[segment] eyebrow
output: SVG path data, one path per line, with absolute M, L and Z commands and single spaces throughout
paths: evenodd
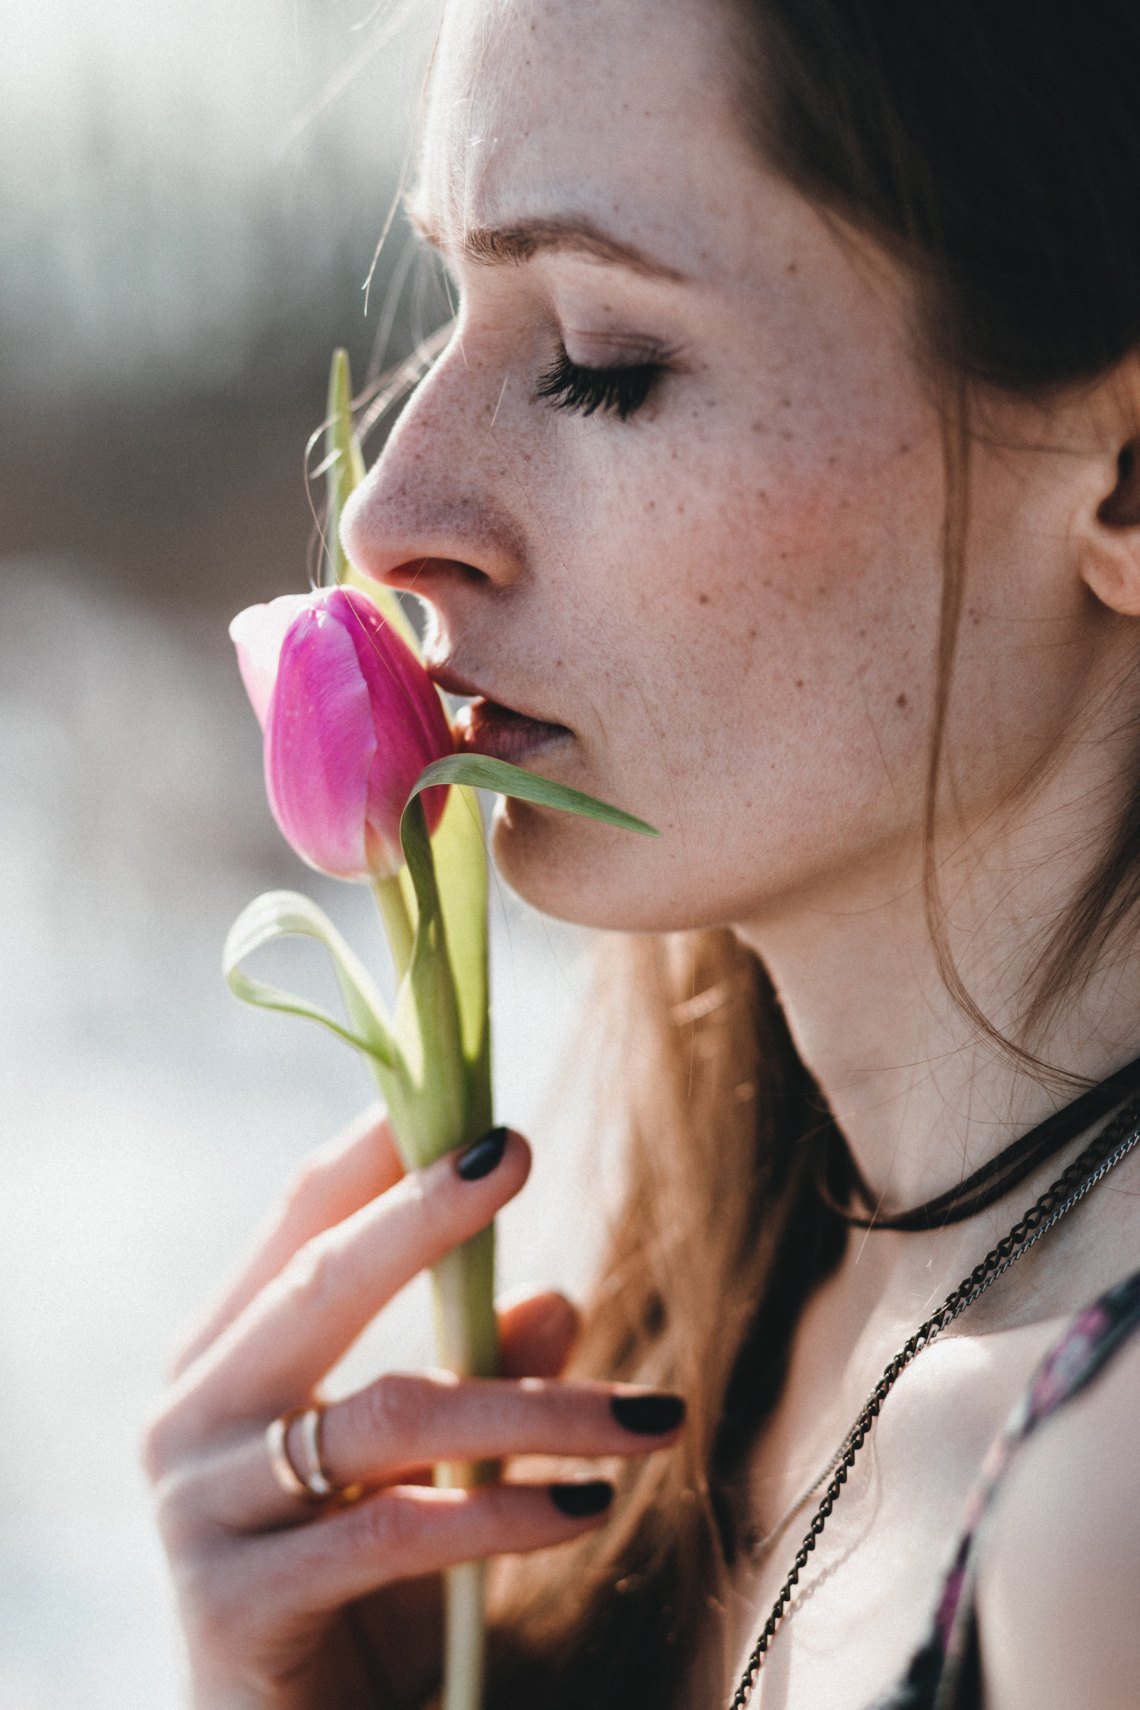
M 584 215 L 535 217 L 498 226 L 469 229 L 464 233 L 460 253 L 466 258 L 482 264 L 524 264 L 541 252 L 575 252 L 612 265 L 619 265 L 640 275 L 679 284 L 689 282 L 688 275 L 654 258 L 636 246 L 613 237 Z M 426 244 L 445 254 L 448 247 L 436 227 L 412 196 L 403 202 L 408 220 Z

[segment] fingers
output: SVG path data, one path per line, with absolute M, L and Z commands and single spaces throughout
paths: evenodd
M 192 1394 L 180 1410 L 181 1426 L 193 1437 L 251 1418 L 269 1419 L 310 1394 L 380 1310 L 415 1275 L 485 1227 L 526 1181 L 532 1157 L 523 1137 L 509 1131 L 497 1166 L 471 1180 L 459 1176 L 453 1153 L 401 1178 L 392 1188 L 339 1223 L 310 1239 L 218 1338 L 197 1364 Z
M 580 1327 L 580 1310 L 564 1295 L 555 1291 L 533 1292 L 500 1305 L 498 1312 L 501 1375 L 505 1377 L 555 1377 L 563 1370 Z
M 602 1480 L 575 1486 L 500 1484 L 467 1490 L 401 1485 L 369 1497 L 354 1506 L 325 1514 L 310 1524 L 246 1540 L 242 1549 L 229 1552 L 225 1575 L 247 1607 L 272 1606 L 276 1618 L 286 1623 L 316 1612 L 331 1611 L 386 1584 L 436 1572 L 460 1562 L 506 1553 L 529 1552 L 568 1540 L 604 1522 L 613 1490 Z M 569 1505 L 594 1511 L 571 1514 L 559 1507 L 569 1489 Z M 225 1587 L 214 1586 L 215 1594 L 225 1595 Z
M 405 1172 L 389 1125 L 375 1107 L 364 1113 L 331 1143 L 308 1157 L 284 1197 L 282 1205 L 272 1214 L 245 1264 L 208 1316 L 180 1352 L 172 1365 L 170 1377 L 176 1378 L 215 1341 L 306 1242 L 340 1222 L 395 1184 Z
M 323 1411 L 320 1463 L 337 1489 L 357 1483 L 375 1487 L 405 1484 L 429 1463 L 495 1461 L 511 1454 L 596 1458 L 633 1455 L 668 1446 L 679 1436 L 685 1410 L 679 1397 L 625 1385 L 540 1379 L 460 1379 L 444 1372 L 391 1373 Z M 165 1493 L 165 1504 L 232 1531 L 254 1531 L 311 1518 L 314 1509 L 305 1497 L 291 1497 L 281 1489 L 272 1470 L 263 1431 L 255 1430 L 208 1460 L 191 1463 Z M 302 1445 L 300 1421 L 292 1422 L 286 1449 L 295 1468 L 310 1464 Z
M 328 1408 L 323 1423 L 324 1460 L 334 1484 L 396 1482 L 402 1469 L 441 1462 L 495 1460 L 511 1455 L 544 1455 L 600 1458 L 642 1452 L 676 1436 L 683 1420 L 683 1404 L 676 1398 L 629 1386 L 532 1378 L 517 1380 L 458 1378 L 447 1372 L 391 1373 Z
M 251 1530 L 312 1517 L 313 1511 L 305 1501 L 291 1502 L 270 1476 L 268 1450 L 259 1426 L 245 1431 L 240 1445 L 229 1439 L 218 1449 L 197 1454 L 182 1463 L 155 1468 L 160 1525 L 171 1536 L 191 1536 L 202 1523 L 234 1530 Z M 504 1377 L 555 1377 L 562 1368 L 580 1324 L 580 1311 L 563 1295 L 555 1291 L 535 1291 L 506 1300 L 497 1310 L 501 1367 Z M 307 1465 L 296 1422 L 289 1429 L 287 1447 L 294 1466 Z M 431 1466 L 400 1469 L 399 1482 L 431 1482 Z

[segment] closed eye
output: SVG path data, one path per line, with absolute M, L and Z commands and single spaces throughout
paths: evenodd
M 573 363 L 562 348 L 554 363 L 539 378 L 536 396 L 550 401 L 554 407 L 572 410 L 587 416 L 600 409 L 616 415 L 624 422 L 645 403 L 665 368 L 661 361 L 648 361 L 606 368 L 589 368 Z

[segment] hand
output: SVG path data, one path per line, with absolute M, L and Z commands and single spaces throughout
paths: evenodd
M 185 1626 L 196 1710 L 398 1710 L 421 1703 L 438 1677 L 441 1621 L 440 1571 L 457 1562 L 548 1547 L 604 1523 L 605 1512 L 574 1518 L 556 1506 L 557 1486 L 501 1483 L 469 1491 L 436 1489 L 430 1483 L 433 1462 L 498 1460 L 514 1454 L 603 1457 L 672 1445 L 680 1429 L 646 1431 L 646 1404 L 619 1400 L 646 1393 L 603 1383 L 556 1381 L 576 1331 L 575 1309 L 559 1294 L 538 1294 L 499 1314 L 503 1378 L 459 1380 L 443 1372 L 389 1373 L 326 1408 L 322 1436 L 323 1460 L 334 1484 L 366 1486 L 358 1502 L 315 1505 L 284 1493 L 270 1467 L 264 1432 L 276 1415 L 317 1399 L 320 1381 L 390 1298 L 416 1274 L 488 1224 L 528 1178 L 531 1151 L 513 1132 L 495 1169 L 473 1181 L 460 1178 L 452 1156 L 405 1175 L 386 1123 L 369 1119 L 304 1167 L 240 1276 L 176 1362 L 169 1391 L 148 1427 L 142 1452 Z M 304 1466 L 292 1427 L 286 1445 L 294 1464 Z

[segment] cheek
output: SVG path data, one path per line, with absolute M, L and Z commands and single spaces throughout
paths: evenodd
M 940 600 L 941 457 L 929 434 L 854 435 L 837 417 L 793 406 L 791 400 L 774 422 L 770 413 L 746 421 L 743 433 L 717 432 L 713 420 L 695 423 L 682 455 L 675 447 L 624 510 L 633 573 L 614 578 L 632 674 L 643 677 L 693 765 L 710 751 L 726 721 L 763 722 L 770 741 L 851 743 L 856 734 L 876 748 L 868 720 L 882 727 L 877 740 L 904 743 L 929 680 Z
M 916 416 L 906 400 L 849 392 L 846 402 L 809 392 L 802 398 L 782 392 L 774 408 L 750 417 L 722 491 L 730 497 L 718 507 L 724 531 L 734 533 L 760 583 L 791 608 L 805 608 L 836 599 L 850 606 L 866 597 L 869 582 L 885 588 L 903 561 L 928 560 L 938 535 L 943 483 L 939 439 L 926 420 Z
M 785 407 L 735 418 L 712 406 L 691 416 L 687 430 L 652 444 L 622 469 L 613 440 L 590 474 L 596 506 L 586 535 L 576 528 L 575 617 L 563 612 L 573 634 L 585 608 L 603 619 L 573 654 L 593 706 L 574 782 L 645 817 L 667 833 L 658 844 L 612 838 L 587 825 L 558 825 L 512 807 L 498 829 L 497 852 L 507 878 L 541 908 L 604 925 L 649 930 L 742 918 L 761 898 L 816 882 L 875 847 L 919 834 L 941 595 L 942 454 L 937 433 L 883 404 L 864 433 L 840 413 L 795 397 Z

